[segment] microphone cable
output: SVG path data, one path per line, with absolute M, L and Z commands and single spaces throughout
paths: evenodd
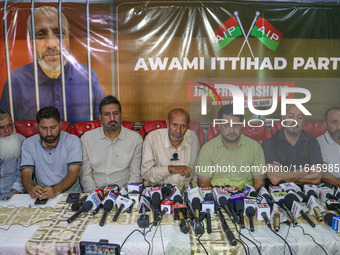
M 239 234 L 239 238 L 241 241 L 241 236 L 243 237 L 253 244 L 256 248 L 259 254 L 262 255 L 262 254 L 259 248 L 256 243 L 251 240 L 245 236 L 241 233 L 241 228 L 242 230 L 241 225 L 240 227 L 239 225 L 240 229 L 237 229 L 237 225 L 235 223 L 235 227 L 237 231 Z M 250 254 L 249 246 L 246 244 L 248 248 L 248 253 Z
M 316 242 L 312 235 L 311 235 L 307 233 L 305 233 L 305 231 L 303 227 L 298 225 L 294 226 L 294 228 L 297 227 L 301 228 L 303 232 L 303 235 L 308 236 L 312 239 L 314 243 L 320 247 L 326 255 L 328 255 L 328 254 L 324 248 L 318 243 Z
M 254 242 L 255 240 L 258 244 L 259 242 L 260 247 L 259 248 L 260 251 L 262 248 L 262 243 L 253 236 L 251 231 L 250 228 L 246 228 L 248 227 L 244 228 L 248 230 L 248 234 L 253 238 Z
M 289 249 L 290 255 L 293 255 L 291 248 L 287 241 L 280 235 L 276 232 L 270 227 L 268 226 L 271 231 L 281 239 L 283 240 Z
M 26 228 L 30 227 L 37 224 L 38 223 L 45 221 L 54 221 L 52 220 L 61 221 L 66 221 L 68 220 L 64 220 L 56 218 L 46 218 L 48 219 L 44 219 L 36 221 L 28 225 L 24 225 L 19 223 L 10 224 L 7 228 L 0 227 L 0 230 L 7 231 L 13 226 L 20 226 Z
M 287 240 L 291 226 L 293 224 L 289 224 L 286 237 L 285 238 L 286 242 Z M 284 246 L 284 250 L 283 254 L 285 254 L 286 245 Z
M 200 239 L 204 234 L 204 231 L 203 233 L 199 235 L 197 240 L 198 240 L 199 243 L 203 248 L 206 254 L 209 255 L 209 254 L 206 249 L 204 245 L 203 244 Z M 203 228 L 205 227 L 204 224 L 203 220 L 202 222 Z

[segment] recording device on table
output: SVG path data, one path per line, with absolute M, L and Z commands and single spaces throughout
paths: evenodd
M 69 193 L 66 200 L 67 203 L 73 203 L 78 201 L 80 197 L 80 193 Z
M 37 198 L 34 203 L 34 205 L 45 205 L 47 203 L 48 199 L 41 199 Z
M 98 242 L 81 241 L 79 244 L 80 254 L 81 255 L 91 255 L 96 254 L 119 255 L 120 253 L 120 244 L 108 243 L 108 240 L 101 240 Z M 101 252 L 103 253 L 98 253 Z

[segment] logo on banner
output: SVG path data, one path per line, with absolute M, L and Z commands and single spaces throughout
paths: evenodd
M 263 43 L 267 47 L 271 50 L 276 51 L 281 40 L 284 34 L 277 29 L 268 21 L 264 18 L 260 17 L 259 18 L 260 12 L 256 12 L 255 19 L 254 17 L 251 27 L 246 35 L 238 15 L 237 10 L 234 13 L 235 16 L 228 19 L 219 27 L 214 31 L 216 40 L 215 47 L 218 50 L 220 50 L 227 46 L 231 41 L 243 34 L 245 39 L 240 51 L 238 55 L 239 56 L 243 49 L 246 42 L 254 58 L 252 50 L 248 41 L 248 38 L 250 35 L 255 37 Z

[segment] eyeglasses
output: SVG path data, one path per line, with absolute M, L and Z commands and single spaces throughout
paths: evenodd
M 171 156 L 173 157 L 169 160 L 174 161 L 180 160 L 178 158 L 178 153 L 175 153 Z

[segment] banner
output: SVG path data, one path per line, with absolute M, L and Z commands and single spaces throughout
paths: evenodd
M 165 119 L 169 110 L 176 107 L 181 107 L 190 110 L 192 119 L 211 124 L 211 116 L 201 114 L 201 103 L 193 93 L 197 93 L 198 82 L 209 83 L 213 88 L 217 83 L 233 84 L 246 93 L 249 89 L 259 93 L 265 93 L 266 97 L 254 96 L 254 106 L 268 110 L 272 101 L 271 86 L 284 86 L 307 89 L 311 94 L 311 99 L 304 105 L 313 115 L 306 118 L 312 120 L 322 120 L 326 109 L 339 103 L 340 85 L 340 5 L 336 3 L 305 3 L 295 2 L 291 4 L 276 2 L 240 1 L 130 1 L 115 1 L 113 5 L 96 3 L 90 5 L 91 67 L 97 76 L 103 95 L 114 94 L 121 100 L 124 119 L 140 122 L 147 120 Z M 23 3 L 12 3 L 7 8 L 9 48 L 12 71 L 33 61 L 32 51 L 27 33 L 27 20 L 30 13 L 30 5 Z M 69 61 L 87 66 L 86 25 L 85 4 L 65 3 L 62 9 L 69 23 Z M 1 67 L 0 85 L 1 91 L 7 78 L 4 45 L 4 33 L 2 24 L 0 32 Z M 208 96 L 208 110 L 215 114 L 215 104 L 212 98 Z M 280 97 L 277 109 L 270 117 L 280 118 Z M 253 115 L 247 109 L 248 99 L 245 93 L 246 118 Z M 223 102 L 231 102 L 232 98 L 225 98 L 221 95 Z M 247 82 L 254 88 L 243 89 Z M 67 101 L 77 98 L 76 92 Z M 300 97 L 299 93 L 295 93 L 292 97 Z M 211 90 L 204 91 L 200 89 L 200 93 L 206 93 Z M 88 119 L 88 115 L 84 113 L 84 119 Z M 34 85 L 31 89 L 34 96 Z M 40 3 L 36 7 L 44 5 Z

